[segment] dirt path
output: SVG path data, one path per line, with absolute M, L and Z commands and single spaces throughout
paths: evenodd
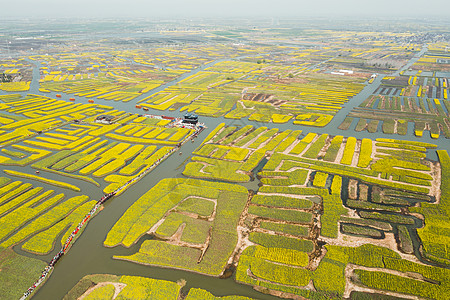
M 357 167 L 361 150 L 361 146 L 362 140 L 358 139 L 357 139 L 355 148 L 351 164 L 350 166 L 353 167 Z
M 245 220 L 248 216 L 248 209 L 254 194 L 250 192 L 248 196 L 247 202 L 239 219 L 237 229 L 238 237 L 238 241 L 235 248 L 229 258 L 227 265 L 231 265 L 237 266 L 240 256 L 244 250 L 248 247 L 256 244 L 252 242 L 248 239 L 251 229 L 252 228 L 248 228 L 245 224 Z
M 340 246 L 351 247 L 356 247 L 361 246 L 365 244 L 372 244 L 377 246 L 384 247 L 388 248 L 398 253 L 400 252 L 397 249 L 397 244 L 393 233 L 385 233 L 385 239 L 375 240 L 370 238 L 366 238 L 359 236 L 355 237 L 342 234 L 339 230 L 337 239 L 324 237 L 322 236 L 318 239 L 327 243 L 327 244 Z
M 430 169 L 431 167 L 430 175 L 431 175 L 433 179 L 431 183 L 431 186 L 429 195 L 433 196 L 433 194 L 436 198 L 436 204 L 440 204 L 441 188 L 440 190 L 441 178 L 442 174 L 441 173 L 441 167 L 439 162 L 430 162 Z
M 335 163 L 340 163 L 341 159 L 342 160 L 345 147 L 345 143 L 343 142 L 342 142 L 335 159 L 334 162 Z
M 110 285 L 110 284 L 114 286 L 115 290 L 114 294 L 112 298 L 112 299 L 116 299 L 116 298 L 121 291 L 126 287 L 126 284 L 122 283 L 114 282 L 101 282 L 92 287 L 91 287 L 82 294 L 77 300 L 82 300 L 86 297 L 92 292 L 96 289 L 105 286 Z

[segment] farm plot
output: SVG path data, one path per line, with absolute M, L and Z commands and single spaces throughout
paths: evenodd
M 245 224 L 249 233 L 248 241 L 256 245 L 245 248 L 239 258 L 236 280 L 255 286 L 258 290 L 281 291 L 309 298 L 343 298 L 363 287 L 376 293 L 381 291 L 437 299 L 446 299 L 448 258 L 446 250 L 448 236 L 444 233 L 447 227 L 447 215 L 445 210 L 446 193 L 442 194 L 438 205 L 432 203 L 436 188 L 444 188 L 447 183 L 448 152 L 438 149 L 440 163 L 425 160 L 425 152 L 436 147 L 428 143 L 383 139 L 371 140 L 337 139 L 341 143 L 338 157 L 328 162 L 320 160 L 321 155 L 327 156 L 327 151 L 337 151 L 326 146 L 338 142 L 332 137 L 319 142 L 319 136 L 310 134 L 301 140 L 295 140 L 285 153 L 274 152 L 260 173 L 262 185 L 248 207 Z M 402 258 L 398 252 L 413 254 L 420 248 L 426 259 L 439 264 L 433 267 Z M 347 247 L 357 243 L 362 239 L 371 243 L 357 248 Z M 421 239 L 421 245 L 415 244 L 412 237 L 418 234 Z M 388 250 L 372 244 L 384 245 L 393 242 Z M 340 157 L 344 158 L 351 166 L 343 167 Z M 415 213 L 420 213 L 425 219 L 425 228 L 422 222 Z M 436 172 L 436 168 L 441 168 L 442 182 Z M 328 243 L 333 245 L 318 246 L 317 241 Z M 415 272 L 424 277 L 410 276 L 410 272 Z M 315 288 L 314 292 L 309 288 L 311 280 Z M 305 213 L 310 214 L 310 218 L 305 219 Z M 319 149 L 310 149 L 316 144 Z M 345 158 L 346 152 L 352 157 Z M 390 179 L 386 183 L 381 179 Z
M 62 92 L 78 96 L 118 101 L 128 102 L 145 93 L 178 76 L 178 73 L 172 73 L 168 72 L 163 74 L 164 78 L 157 72 L 150 72 L 147 70 L 137 70 L 130 73 L 123 71 L 118 71 L 94 74 L 83 74 L 86 75 L 78 79 L 75 75 L 74 78 L 67 77 L 64 81 L 52 75 L 45 76 L 41 82 L 41 86 L 40 91 L 47 92 L 51 91 L 58 92 Z M 149 77 L 143 78 L 143 74 Z
M 438 43 L 431 44 L 428 50 L 425 55 L 418 59 L 418 61 L 414 63 L 411 67 L 414 71 L 418 70 L 419 72 L 424 71 L 429 71 L 433 72 L 438 71 L 447 72 L 450 70 L 449 63 L 450 58 L 447 51 L 446 52 L 446 47 L 448 47 L 448 43 L 442 42 L 436 42 Z
M 310 74 L 278 81 L 270 75 L 279 66 L 268 64 L 261 65 L 256 63 L 227 61 L 218 63 L 204 71 L 199 72 L 181 81 L 177 85 L 169 87 L 141 101 L 142 106 L 162 110 L 185 110 L 203 115 L 217 117 L 225 115 L 226 118 L 239 119 L 247 117 L 251 120 L 263 122 L 286 123 L 293 118 L 295 124 L 322 127 L 329 123 L 335 114 L 348 99 L 358 93 L 363 87 L 363 80 L 356 78 L 330 78 L 325 74 Z
M 265 127 L 255 128 L 249 125 L 239 129 L 236 127 L 226 127 L 219 125 L 197 150 L 192 153 L 197 155 L 193 157 L 191 162 L 187 164 L 183 174 L 190 177 L 201 178 L 209 178 L 235 182 L 245 182 L 250 180 L 252 172 L 268 153 L 283 151 L 302 133 L 298 131 L 287 130 L 283 132 L 278 132 L 278 128 L 269 130 Z
M 88 97 L 96 97 L 100 99 L 119 101 L 127 102 L 183 74 L 187 70 L 163 70 L 155 66 L 147 65 L 147 66 L 131 64 L 127 61 L 130 58 L 138 59 L 139 54 L 130 52 L 127 54 L 119 51 L 118 53 L 89 53 L 91 52 L 68 54 L 57 54 L 50 56 L 35 55 L 30 58 L 40 62 L 44 65 L 41 69 L 40 91 L 45 92 L 63 92 L 79 96 Z
M 17 94 L 0 96 L 2 103 L 0 108 L 10 114 L 3 116 L 3 124 L 0 128 L 0 145 L 7 145 L 51 129 L 63 125 L 68 122 L 78 119 L 82 119 L 110 111 L 112 107 L 90 104 L 74 104 L 41 96 L 34 95 L 30 95 L 23 97 Z
M 170 127 L 170 120 L 152 119 L 122 112 L 100 105 L 77 105 L 33 95 L 22 97 L 18 95 L 1 96 L 5 103 L 2 108 L 10 114 L 4 114 L 1 138 L 4 145 L 12 145 L 0 151 L 0 164 L 7 166 L 23 166 L 30 165 L 37 170 L 57 174 L 61 176 L 84 181 L 100 186 L 97 178 L 102 178 L 109 183 L 104 192 L 108 193 L 126 184 L 136 177 L 140 177 L 170 155 L 178 145 L 184 142 L 195 130 L 186 128 Z M 15 171 L 7 171 L 12 175 L 39 181 L 78 191 L 79 187 L 60 181 L 50 180 L 41 175 L 33 175 Z M 98 123 L 95 115 L 106 113 L 115 121 L 111 124 Z M 24 145 L 14 143 L 22 141 Z
M 96 178 L 101 178 L 110 183 L 104 190 L 106 194 L 125 184 L 135 177 L 140 177 L 147 169 L 155 166 L 173 152 L 174 147 L 162 145 L 165 141 L 141 138 L 141 143 L 134 137 L 119 135 L 115 133 L 106 133 L 109 129 L 116 133 L 113 125 L 84 125 L 72 124 L 59 130 L 64 133 L 47 134 L 38 140 L 26 140 L 25 143 L 38 147 L 57 151 L 50 156 L 33 164 L 33 168 L 87 181 L 99 186 Z M 164 134 L 165 127 L 151 127 L 147 129 L 156 130 Z M 177 127 L 165 136 L 175 136 L 177 132 Z M 186 135 L 190 130 L 186 130 L 183 135 L 179 133 L 177 139 Z M 111 140 L 98 137 L 99 134 L 104 134 Z M 177 144 L 181 142 L 168 141 L 167 144 Z M 77 141 L 71 142 L 70 137 L 76 137 Z M 126 130 L 135 129 L 131 124 Z M 137 126 L 138 130 L 142 130 L 143 126 Z M 117 142 L 123 140 L 132 143 Z M 110 127 L 107 131 L 103 127 Z M 75 136 L 69 134 L 77 132 Z M 125 126 L 118 129 L 124 129 Z
M 448 92 L 448 83 L 446 78 L 431 77 L 427 78 L 414 76 L 402 76 L 389 78 L 386 81 L 387 86 L 382 85 L 376 93 L 365 100 L 359 107 L 355 107 L 347 116 L 348 119 L 360 118 L 355 130 L 358 131 L 367 130 L 370 132 L 377 132 L 380 127 L 383 133 L 406 135 L 409 121 L 414 124 L 414 135 L 421 138 L 426 130 L 432 138 L 438 138 L 441 134 L 448 138 L 450 134 L 448 110 L 450 103 L 447 98 Z M 350 124 L 346 125 L 349 122 L 346 118 L 339 128 L 349 128 Z
M 35 187 L 31 184 L 18 181 L 13 181 L 3 176 L 0 180 L 1 184 L 0 191 L 0 221 L 2 229 L 0 233 L 0 247 L 7 248 L 25 242 L 22 246 L 23 250 L 37 254 L 46 254 L 53 250 L 59 237 L 62 246 L 67 238 L 67 237 L 84 218 L 87 213 L 91 210 L 96 201 L 89 201 L 89 197 L 84 195 L 74 197 L 66 199 L 64 193 L 56 194 L 54 190 L 46 190 L 41 187 Z
M 168 281 L 136 276 L 121 276 L 105 274 L 97 274 L 93 275 L 88 275 L 82 278 L 66 295 L 63 299 L 65 300 L 82 298 L 85 299 L 106 299 L 110 300 L 115 299 L 172 299 L 174 300 L 179 299 L 182 295 L 181 290 L 185 285 L 187 281 L 181 280 L 174 282 Z M 198 288 L 190 288 L 185 299 L 190 300 L 252 300 L 251 298 L 235 295 L 229 296 L 217 297 L 205 290 Z
M 368 244 L 355 248 L 329 245 L 325 246 L 326 254 L 320 261 L 317 267 L 308 267 L 312 259 L 307 259 L 306 253 L 300 251 L 287 253 L 283 253 L 274 248 L 263 248 L 259 246 L 251 246 L 245 250 L 240 259 L 236 274 L 237 281 L 273 290 L 296 294 L 308 298 L 323 299 L 349 297 L 355 286 L 364 287 L 374 292 L 383 291 L 389 291 L 394 292 L 398 295 L 415 296 L 437 299 L 446 299 L 446 293 L 449 283 L 447 278 L 449 271 L 443 268 L 432 267 L 402 259 L 395 251 L 385 248 Z M 315 290 L 307 288 L 312 280 Z M 419 274 L 424 277 L 410 276 L 411 272 Z
M 0 283 L 2 287 L 0 290 L 2 295 L 2 297 L 10 299 L 19 299 L 25 290 L 32 284 L 34 279 L 40 275 L 42 270 L 47 265 L 44 261 L 34 258 L 32 258 L 15 253 L 12 249 L 8 249 L 0 248 L 0 266 L 2 274 L 0 278 Z
M 242 100 L 238 102 L 236 109 L 228 113 L 225 117 L 239 119 L 243 117 L 247 117 L 251 120 L 267 122 L 284 123 L 295 117 L 294 124 L 320 127 L 324 126 L 330 122 L 334 115 L 348 99 L 358 93 L 363 87 L 362 82 L 355 82 L 346 78 L 336 79 L 327 78 L 326 74 L 311 74 L 307 75 L 303 75 L 296 79 L 281 81 L 267 80 L 262 84 L 257 82 L 252 86 L 244 90 Z M 339 84 L 340 88 L 336 89 Z
M 247 200 L 247 190 L 241 186 L 228 184 L 189 179 L 164 179 L 134 203 L 108 233 L 104 245 L 110 247 L 121 245 L 129 247 L 135 243 L 145 234 L 155 234 L 163 240 L 145 240 L 138 253 L 128 256 L 114 256 L 114 258 L 132 261 L 137 263 L 190 270 L 216 276 L 220 275 L 224 270 L 228 260 L 236 245 L 237 239 L 236 227 L 241 213 Z M 213 210 L 203 211 L 199 206 L 203 203 L 209 203 Z
M 422 231 L 422 222 L 412 212 L 421 211 L 413 205 L 420 202 L 422 207 L 434 205 L 422 202 L 432 202 L 440 185 L 439 171 L 441 167 L 439 163 L 425 160 L 425 152 L 436 147 L 428 143 L 383 139 L 372 140 L 339 139 L 309 133 L 301 140 L 297 139 L 283 152 L 274 152 L 259 174 L 262 185 L 248 209 L 249 218 L 245 221 L 250 227 L 249 231 L 256 230 L 259 241 L 261 235 L 280 234 L 285 237 L 294 238 L 293 227 L 285 225 L 306 225 L 310 232 L 307 238 L 314 240 L 318 238 L 327 241 L 336 239 L 345 245 L 345 241 L 356 240 L 362 237 L 376 241 L 390 239 L 395 236 L 395 242 L 401 252 L 412 254 L 418 245 L 413 245 L 412 236 Z M 303 200 L 315 194 L 317 198 L 312 207 L 303 208 Z M 312 214 L 312 218 L 306 219 L 304 213 Z M 325 161 L 321 157 L 335 157 Z M 295 207 L 293 203 L 299 203 L 301 209 Z M 299 229 L 297 236 L 305 236 Z M 330 146 L 339 142 L 339 148 Z M 347 167 L 342 164 L 342 159 L 346 160 Z M 333 155 L 328 155 L 328 151 L 333 151 Z M 264 222 L 275 223 L 269 225 Z
M 233 83 L 235 74 L 231 74 L 203 71 L 195 74 L 181 81 L 176 85 L 167 88 L 142 100 L 142 106 L 160 110 L 174 110 L 180 108 L 181 111 L 186 110 L 190 112 L 196 112 L 197 114 L 217 117 L 222 116 L 232 109 L 232 108 L 240 98 L 241 89 L 229 87 L 225 92 L 224 87 Z M 239 77 L 244 75 L 240 73 Z
M 236 280 L 255 286 L 259 290 L 286 292 L 309 298 L 342 298 L 357 290 L 356 286 L 362 286 L 374 290 L 395 291 L 400 294 L 443 299 L 440 294 L 446 289 L 445 269 L 438 267 L 423 268 L 421 264 L 404 259 L 397 253 L 414 254 L 420 245 L 414 244 L 412 237 L 418 233 L 428 240 L 422 245 L 427 247 L 427 258 L 443 264 L 445 239 L 438 245 L 432 236 L 430 226 L 422 233 L 417 229 L 422 226 L 420 218 L 412 212 L 421 212 L 427 218 L 422 207 L 434 207 L 432 201 L 440 184 L 437 170 L 441 168 L 439 163 L 426 160 L 426 152 L 437 147 L 427 143 L 388 139 L 362 140 L 309 133 L 303 137 L 300 132 L 271 130 L 249 126 L 238 128 L 220 124 L 194 153 L 200 157 L 194 161 L 206 162 L 247 163 L 252 156 L 252 151 L 262 151 L 270 157 L 258 176 L 262 184 L 244 211 L 242 223 L 243 240 L 238 245 L 245 245 L 238 251 Z M 368 244 L 357 248 L 348 247 L 349 243 L 358 243 L 361 239 L 374 244 L 390 244 L 391 249 Z M 420 279 L 407 275 L 414 270 L 436 283 L 423 284 Z M 396 284 L 394 277 L 400 281 L 423 288 L 405 288 Z M 231 175 L 226 176 L 210 175 L 215 179 L 230 181 Z M 348 276 L 347 272 L 364 275 L 360 278 Z M 441 164 L 446 163 L 444 153 L 440 151 Z M 440 227 L 445 228 L 444 220 L 439 214 Z M 390 260 L 397 262 L 393 265 L 386 265 L 382 262 Z M 309 288 L 311 281 L 315 288 L 314 292 Z M 374 253 L 374 262 L 371 257 L 369 253 Z M 444 250 L 435 250 L 439 245 Z M 436 260 L 438 251 L 441 258 Z M 433 210 L 429 214 L 437 215 Z

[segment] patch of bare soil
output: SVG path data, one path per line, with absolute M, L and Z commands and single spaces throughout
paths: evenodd
M 86 297 L 92 292 L 96 289 L 108 285 L 113 285 L 115 289 L 115 291 L 112 299 L 116 299 L 116 298 L 121 291 L 126 287 L 126 284 L 122 283 L 114 282 L 103 282 L 99 283 L 85 291 L 83 295 L 82 295 L 76 300 L 82 300 Z

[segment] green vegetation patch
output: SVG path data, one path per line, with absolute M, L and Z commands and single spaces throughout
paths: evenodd
M 296 236 L 303 237 L 307 237 L 309 234 L 309 228 L 307 227 L 300 226 L 291 224 L 287 224 L 268 222 L 261 222 L 260 226 L 261 228 L 278 232 L 289 234 Z
M 0 248 L 0 292 L 1 297 L 5 299 L 19 299 L 23 294 L 34 282 L 41 274 L 43 269 L 47 266 L 46 262 L 36 259 L 16 254 L 12 249 L 8 248 L 6 249 Z
M 313 252 L 314 246 L 312 242 L 308 240 L 296 239 L 277 235 L 273 235 L 257 232 L 251 232 L 249 238 L 251 241 L 261 245 L 262 246 L 272 248 L 282 248 L 296 250 L 306 252 Z
M 215 206 L 215 202 L 204 199 L 193 197 L 189 197 L 183 201 L 178 205 L 177 210 L 182 211 L 198 214 L 202 216 L 209 216 L 213 213 Z
M 298 185 L 303 185 L 307 179 L 309 171 L 304 169 L 299 169 L 288 172 L 263 171 L 257 174 L 262 177 L 261 180 L 262 183 L 268 185 L 277 185 L 281 186 Z
M 312 207 L 313 203 L 311 200 L 307 199 L 292 198 L 290 197 L 275 195 L 266 195 L 256 194 L 252 199 L 252 203 L 260 205 L 267 206 L 283 208 L 293 208 L 308 209 Z
M 329 146 L 325 155 L 323 159 L 326 161 L 333 162 L 335 161 L 343 140 L 343 136 L 335 136 L 332 140 L 330 146 Z
M 367 227 L 360 226 L 356 226 L 351 224 L 343 223 L 342 225 L 341 223 L 342 232 L 348 234 L 363 236 L 371 237 L 372 238 L 382 238 L 384 234 L 380 231 L 376 229 Z
M 286 221 L 302 223 L 310 223 L 312 220 L 312 214 L 308 212 L 299 211 L 295 210 L 281 209 L 276 209 L 260 206 L 250 205 L 248 211 L 250 213 L 264 218 L 275 219 Z

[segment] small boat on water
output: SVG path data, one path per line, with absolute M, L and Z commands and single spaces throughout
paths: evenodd
M 94 103 L 94 100 L 90 99 L 89 98 L 88 103 Z
M 61 98 L 61 94 L 56 94 L 56 98 L 57 97 Z
M 68 100 L 72 101 L 75 101 L 75 98 L 71 98 Z

